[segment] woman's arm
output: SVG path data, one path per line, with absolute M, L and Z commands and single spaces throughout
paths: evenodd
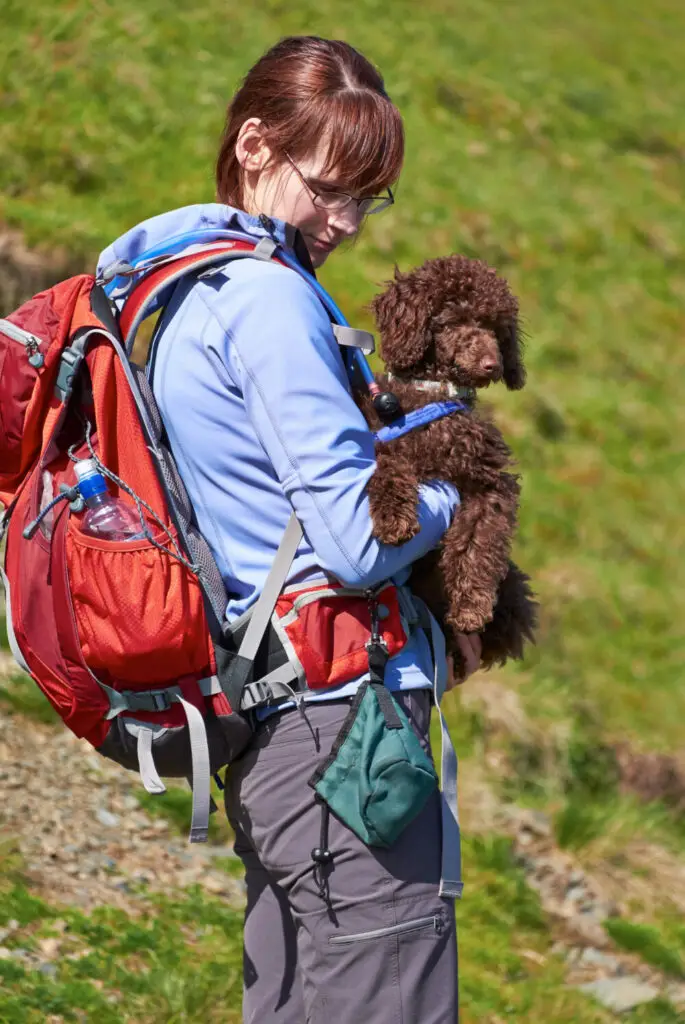
M 371 585 L 396 573 L 438 544 L 459 501 L 453 486 L 437 481 L 420 488 L 418 515 L 421 531 L 409 542 L 396 548 L 378 543 L 373 536 L 366 487 L 375 467 L 374 440 L 362 415 L 352 399 L 343 362 L 325 310 L 306 282 L 293 271 L 269 264 L 254 265 L 252 260 L 230 266 L 230 301 L 223 301 L 220 291 L 211 307 L 223 330 L 224 348 L 219 354 L 244 397 L 249 418 L 322 567 L 348 585 Z

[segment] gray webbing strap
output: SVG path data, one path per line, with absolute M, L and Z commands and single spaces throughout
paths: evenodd
M 358 348 L 365 354 L 373 354 L 375 350 L 375 343 L 373 334 L 369 332 L 347 326 L 337 324 L 333 324 L 332 328 L 338 344 L 342 346 Z
M 440 716 L 441 728 L 441 807 L 442 829 L 442 857 L 439 895 L 450 898 L 461 898 L 463 890 L 461 863 L 461 841 L 457 797 L 458 761 L 440 704 L 447 685 L 445 638 L 436 620 L 424 602 L 414 597 L 422 621 L 430 626 L 434 661 L 434 700 Z
M 270 261 L 273 257 L 274 253 L 278 247 L 278 243 L 268 236 L 263 236 L 257 244 L 252 254 L 252 256 L 265 261 Z
M 178 694 L 176 699 L 183 706 L 187 719 L 191 752 L 192 774 L 192 806 L 190 836 L 190 843 L 206 842 L 208 837 L 209 818 L 212 804 L 210 788 L 210 758 L 206 730 L 202 713 L 193 705 Z
M 209 696 L 216 695 L 223 692 L 221 686 L 218 676 L 212 675 L 198 680 L 198 686 L 203 696 Z
M 153 729 L 140 725 L 137 732 L 137 752 L 140 778 L 146 791 L 154 795 L 166 792 L 166 788 L 157 771 L 152 752 Z
M 261 641 L 266 631 L 292 562 L 303 535 L 302 528 L 295 514 L 292 512 L 263 589 L 255 605 L 238 652 L 239 656 L 254 661 Z
M 263 637 L 267 630 L 278 598 L 281 592 L 294 557 L 303 534 L 301 525 L 293 512 L 289 519 L 282 539 L 261 593 L 251 612 L 249 622 L 237 653 L 233 657 L 225 687 L 225 691 L 232 708 L 241 708 L 245 687 L 253 682 L 251 678 L 253 664 Z

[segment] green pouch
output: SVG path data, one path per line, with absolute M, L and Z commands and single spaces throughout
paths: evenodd
M 422 747 L 404 712 L 383 684 L 370 680 L 361 685 L 329 755 L 308 782 L 334 813 L 369 846 L 390 847 L 409 823 L 421 810 L 439 781 L 431 759 Z

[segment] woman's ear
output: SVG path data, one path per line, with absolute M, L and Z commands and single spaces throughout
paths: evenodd
M 509 325 L 507 330 L 499 340 L 499 344 L 502 357 L 504 383 L 509 390 L 519 390 L 524 387 L 526 379 L 526 373 L 522 358 L 523 348 L 523 336 L 517 319 Z
M 374 298 L 370 305 L 380 336 L 380 355 L 389 371 L 404 372 L 421 363 L 425 357 L 433 339 L 430 328 L 431 308 L 426 296 L 417 286 L 412 274 L 403 274 L 395 267 L 395 276 L 382 293 Z
M 263 124 L 259 118 L 251 117 L 244 122 L 239 131 L 235 148 L 236 156 L 241 167 L 247 172 L 258 172 L 263 170 L 267 165 L 272 155 L 271 151 L 265 140 Z

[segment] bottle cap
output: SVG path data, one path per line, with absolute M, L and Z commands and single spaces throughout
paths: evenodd
M 81 496 L 86 500 L 92 496 L 98 494 L 106 493 L 108 489 L 106 480 L 99 470 L 97 464 L 94 459 L 79 460 L 75 465 L 75 471 Z
M 75 475 L 79 481 L 93 474 L 100 474 L 96 463 L 93 458 L 79 460 L 75 464 Z

